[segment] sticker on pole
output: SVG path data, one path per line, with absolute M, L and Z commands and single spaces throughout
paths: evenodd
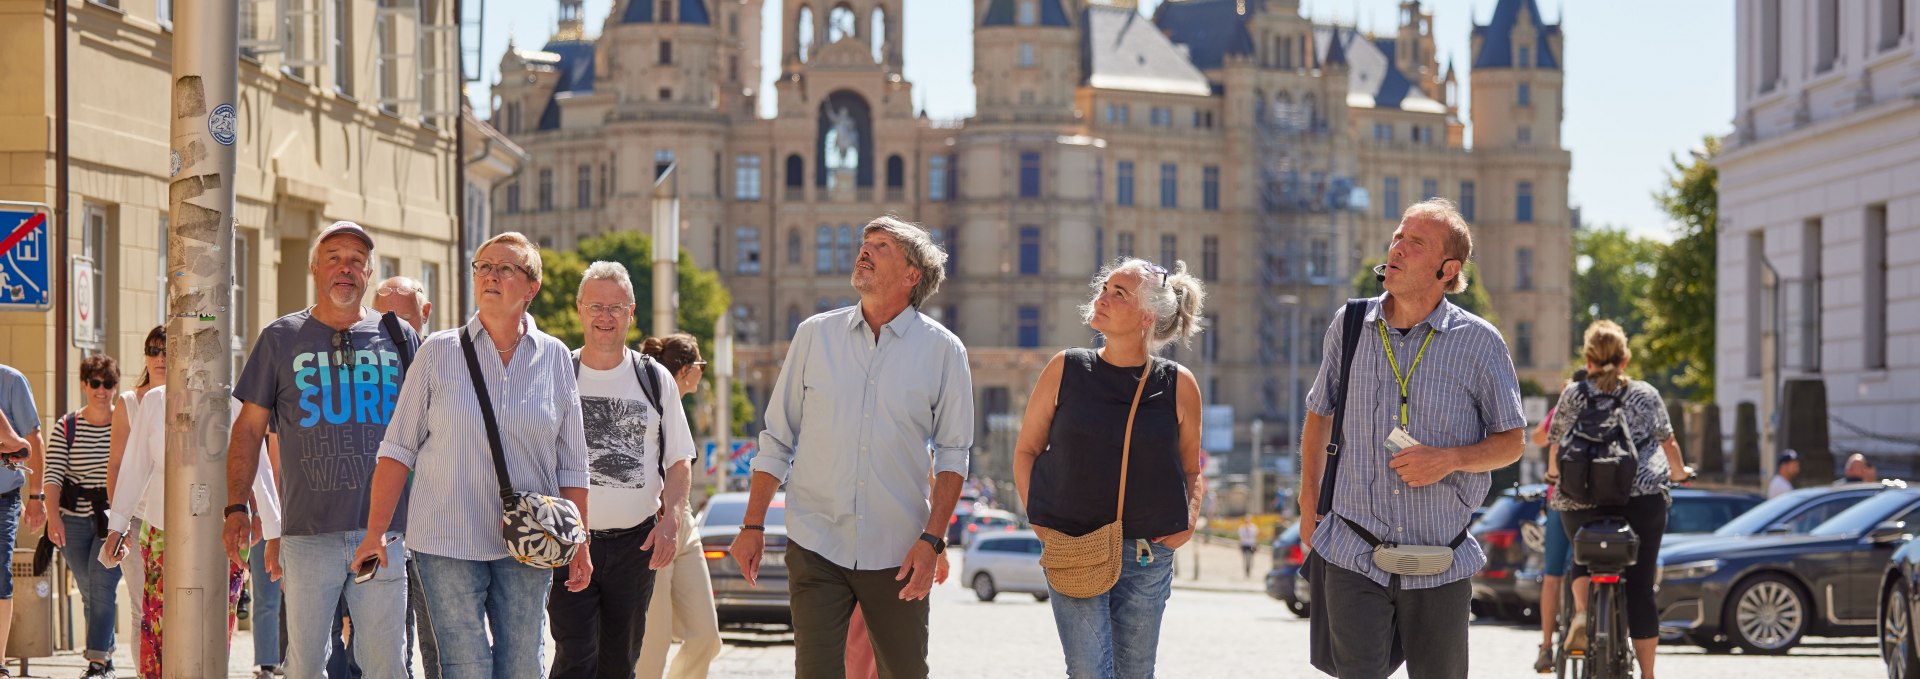
M 170 150 L 170 178 L 177 176 L 182 168 L 182 160 L 178 150 Z
M 45 311 L 51 309 L 50 278 L 52 253 L 48 227 L 48 211 L 43 205 L 8 203 L 0 207 L 25 207 L 29 208 L 0 211 L 0 311 Z
M 232 146 L 236 140 L 237 118 L 235 109 L 232 104 L 220 104 L 211 111 L 208 116 L 208 124 L 209 132 L 216 141 L 223 145 Z

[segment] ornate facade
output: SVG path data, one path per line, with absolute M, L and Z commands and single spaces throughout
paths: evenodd
M 1251 421 L 1263 419 L 1267 451 L 1291 450 L 1289 418 L 1313 378 L 1326 323 L 1364 259 L 1381 256 L 1402 207 L 1432 194 L 1459 201 L 1476 227 L 1478 267 L 1524 378 L 1557 386 L 1566 360 L 1571 221 L 1566 196 L 1570 154 L 1559 147 L 1561 34 L 1529 0 L 1502 0 L 1471 42 L 1472 121 L 1460 118 L 1454 68 L 1439 68 L 1428 15 L 1416 1 L 1403 3 L 1399 34 L 1377 37 L 1303 17 L 1295 0 L 1168 0 L 1148 19 L 1129 6 L 1072 0 L 974 0 L 975 114 L 963 121 L 937 121 L 913 109 L 913 83 L 902 77 L 902 0 L 782 0 L 781 55 L 760 54 L 761 0 L 618 0 L 597 39 L 585 40 L 578 0 L 562 0 L 560 31 L 539 50 L 511 50 L 503 57 L 493 122 L 531 154 L 529 164 L 496 195 L 496 224 L 562 249 L 609 230 L 651 230 L 648 202 L 655 168 L 678 163 L 682 244 L 700 265 L 718 270 L 733 293 L 739 376 L 759 404 L 771 386 L 792 330 L 806 316 L 854 302 L 848 279 L 863 222 L 890 211 L 928 227 L 952 254 L 949 282 L 923 308 L 969 343 L 979 398 L 976 472 L 1006 479 L 1012 432 L 1036 372 L 1055 350 L 1094 341 L 1078 315 L 1094 271 L 1120 254 L 1186 264 L 1209 283 L 1208 333 L 1172 355 L 1195 371 L 1211 403 L 1232 406 L 1235 450 L 1248 450 Z M 772 92 L 756 92 L 762 58 L 777 56 L 780 76 Z M 759 96 L 777 97 L 775 118 L 755 115 Z

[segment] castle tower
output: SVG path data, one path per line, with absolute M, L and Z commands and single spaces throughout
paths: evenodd
M 976 94 L 976 121 L 989 122 L 1006 120 L 1063 121 L 1072 119 L 1075 94 L 1081 82 L 1080 34 L 1084 15 L 1077 0 L 975 0 L 974 75 Z M 1153 29 L 1144 17 L 1138 19 L 1145 30 Z

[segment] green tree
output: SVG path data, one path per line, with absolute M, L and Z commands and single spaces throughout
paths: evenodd
M 1676 239 L 1662 250 L 1655 262 L 1656 284 L 1640 300 L 1646 319 L 1643 344 L 1646 349 L 1634 358 L 1646 374 L 1672 373 L 1677 396 L 1696 401 L 1711 401 L 1714 397 L 1716 261 L 1718 208 L 1717 170 L 1711 162 L 1721 149 L 1718 140 L 1709 134 L 1688 161 L 1676 156 L 1665 187 L 1653 197 L 1678 224 Z
M 1574 234 L 1574 265 L 1571 277 L 1570 351 L 1575 365 L 1580 365 L 1585 330 L 1596 320 L 1610 320 L 1622 326 L 1630 341 L 1636 360 L 1631 373 L 1653 384 L 1664 393 L 1672 393 L 1674 373 L 1638 361 L 1649 353 L 1644 346 L 1647 315 L 1642 303 L 1654 286 L 1656 262 L 1666 246 L 1654 240 L 1638 237 L 1616 226 L 1577 230 Z
M 1490 299 L 1484 287 L 1477 284 L 1479 277 L 1476 264 L 1468 263 L 1464 269 L 1469 284 L 1467 290 L 1460 294 L 1447 296 L 1448 300 L 1463 309 L 1481 317 L 1491 323 L 1497 324 Z M 1378 280 L 1373 272 L 1374 267 L 1384 262 L 1382 258 L 1368 259 L 1350 283 L 1355 297 L 1373 297 L 1381 295 L 1384 291 L 1383 284 Z
M 594 261 L 615 261 L 626 266 L 633 283 L 636 301 L 634 328 L 629 333 L 628 344 L 636 347 L 645 336 L 653 317 L 651 237 L 638 232 L 614 232 L 581 241 L 577 252 L 543 251 L 543 286 L 528 310 L 542 330 L 573 346 L 582 346 L 585 337 L 574 302 L 587 265 Z M 730 295 L 715 272 L 698 268 L 683 249 L 677 263 L 678 303 L 675 313 L 677 330 L 695 336 L 705 357 L 713 356 L 715 330 L 719 318 L 731 307 Z M 731 401 L 735 433 L 744 435 L 744 424 L 753 420 L 753 406 L 745 399 L 743 386 L 735 382 Z

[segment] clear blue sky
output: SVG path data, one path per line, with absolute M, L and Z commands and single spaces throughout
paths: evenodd
M 1649 196 L 1661 186 L 1671 156 L 1696 146 L 1703 135 L 1728 133 L 1733 115 L 1733 0 L 1611 0 L 1607 2 L 1538 2 L 1549 21 L 1560 21 L 1565 35 L 1566 105 L 1562 142 L 1573 153 L 1572 202 L 1583 209 L 1585 223 L 1624 226 L 1647 236 L 1669 239 L 1668 221 Z M 970 30 L 971 0 L 906 0 L 905 75 L 915 86 L 915 102 L 935 118 L 963 118 L 974 111 Z M 497 79 L 497 67 L 509 33 L 521 49 L 538 48 L 552 32 L 558 4 L 552 0 L 485 0 L 488 15 L 484 41 L 486 81 L 472 88 L 476 109 L 487 110 L 487 84 Z M 1437 49 L 1466 71 L 1471 23 L 1487 21 L 1497 0 L 1428 0 L 1425 4 L 1434 12 Z M 1303 0 L 1303 12 L 1318 22 L 1335 21 L 1390 35 L 1395 29 L 1398 0 Z M 765 18 L 763 92 L 778 73 L 780 0 L 764 0 Z M 597 33 L 611 8 L 612 0 L 585 0 L 588 33 Z M 1141 11 L 1149 16 L 1160 0 L 1140 0 Z M 772 100 L 763 100 L 763 114 L 772 111 Z

